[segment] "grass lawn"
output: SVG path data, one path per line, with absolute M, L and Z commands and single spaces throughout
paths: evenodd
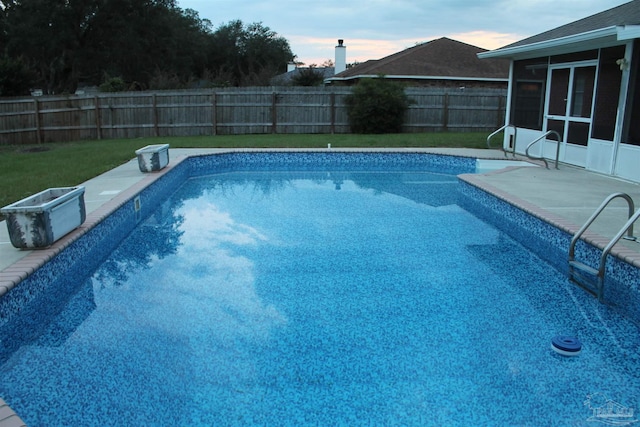
M 489 133 L 476 132 L 472 133 L 437 133 L 370 135 L 339 134 L 335 135 L 247 135 L 126 139 L 55 143 L 36 145 L 0 146 L 0 207 L 4 206 L 50 187 L 74 186 L 128 161 L 135 157 L 135 150 L 149 144 L 169 143 L 172 148 L 326 148 L 329 143 L 335 148 L 346 147 L 439 147 L 486 148 L 486 138 Z

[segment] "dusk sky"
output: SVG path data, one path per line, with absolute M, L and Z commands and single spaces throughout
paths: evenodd
M 494 49 L 628 2 L 628 0 L 344 0 L 178 0 L 178 7 L 197 10 L 201 18 L 210 19 L 214 29 L 233 20 L 240 19 L 245 24 L 260 22 L 288 40 L 297 60 L 306 64 L 320 64 L 329 59 L 334 59 L 334 49 L 338 39 L 344 39 L 347 50 L 347 63 L 378 59 L 420 43 L 443 37 L 447 37 L 487 49 Z

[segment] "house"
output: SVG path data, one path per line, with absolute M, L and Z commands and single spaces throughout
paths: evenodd
M 508 125 L 503 147 L 524 154 L 529 144 L 539 138 L 539 142 L 529 147 L 531 155 L 555 160 L 558 144 L 555 140 L 560 136 L 559 161 L 640 183 L 640 0 L 630 2 L 492 51 L 478 53 L 479 58 L 488 60 L 505 59 L 510 60 L 510 75 L 505 125 Z
M 359 79 L 374 77 L 382 75 L 386 78 L 401 81 L 412 86 L 427 86 L 447 88 L 496 88 L 503 89 L 507 87 L 508 79 L 509 62 L 501 59 L 481 60 L 476 55 L 487 50 L 444 37 L 412 47 L 378 60 L 371 60 L 354 66 L 332 77 L 325 80 L 325 84 L 344 85 L 351 85 L 357 83 Z
M 296 67 L 294 64 L 293 66 L 289 66 L 287 72 L 276 76 L 271 79 L 270 84 L 274 86 L 286 86 L 294 84 L 295 79 L 303 73 L 312 71 L 319 74 L 325 79 L 334 76 L 335 72 L 335 67 Z
M 338 43 L 335 47 L 335 59 L 334 66 L 320 67 L 313 66 L 302 68 L 298 68 L 296 62 L 290 62 L 287 66 L 287 72 L 283 74 L 278 75 L 271 79 L 271 85 L 291 85 L 297 77 L 306 72 L 307 73 L 313 72 L 321 75 L 325 80 L 346 69 L 346 47 L 343 39 L 338 39 Z

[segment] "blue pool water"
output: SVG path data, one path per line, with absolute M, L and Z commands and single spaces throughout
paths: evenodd
M 364 170 L 226 172 L 189 179 L 138 225 L 98 268 L 79 279 L 57 313 L 41 324 L 24 323 L 37 330 L 0 355 L 0 394 L 30 426 L 110 425 L 590 425 L 595 408 L 613 402 L 631 410 L 640 408 L 639 336 L 637 327 L 571 284 L 558 271 L 505 234 L 459 207 L 456 175 L 432 171 Z M 554 353 L 549 346 L 556 335 L 578 336 L 585 346 L 581 355 L 570 359 Z M 0 338 L 6 342 L 22 332 L 3 327 Z

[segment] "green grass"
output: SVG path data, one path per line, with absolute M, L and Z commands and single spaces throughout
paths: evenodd
M 0 146 L 0 207 L 4 206 L 50 187 L 74 186 L 122 164 L 135 157 L 134 151 L 146 145 L 153 144 L 169 143 L 172 148 L 326 148 L 329 143 L 335 148 L 348 147 L 433 147 L 486 148 L 486 138 L 488 133 L 431 133 L 411 134 L 365 135 L 342 134 L 336 135 L 252 135 L 126 139 L 56 143 L 36 145 Z

